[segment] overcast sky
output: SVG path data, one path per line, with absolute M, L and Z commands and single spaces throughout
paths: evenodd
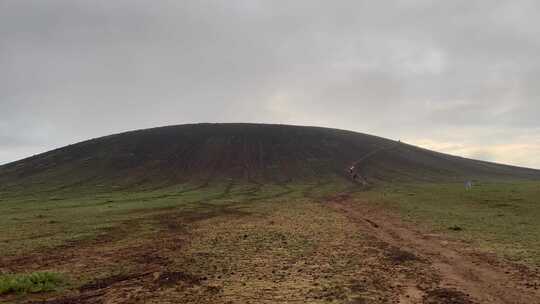
M 540 1 L 455 0 L 451 1 L 406 0 L 392 1 L 285 1 L 267 0 L 224 1 L 48 0 L 0 0 L 0 163 L 5 163 L 78 141 L 122 131 L 165 125 L 198 122 L 260 122 L 326 126 L 347 129 L 387 137 L 462 156 L 540 168 Z

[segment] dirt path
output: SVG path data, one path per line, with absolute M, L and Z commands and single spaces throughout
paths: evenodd
M 365 233 L 369 234 L 376 240 L 386 243 L 392 248 L 397 248 L 401 251 L 410 253 L 427 264 L 419 264 L 420 271 L 415 279 L 402 280 L 400 303 L 482 303 L 505 304 L 527 304 L 540 303 L 540 277 L 539 273 L 526 267 L 497 259 L 494 255 L 479 251 L 471 245 L 461 241 L 453 240 L 438 234 L 430 234 L 410 224 L 400 220 L 398 216 L 389 211 L 365 202 L 353 200 L 346 196 L 340 196 L 332 199 L 328 202 L 329 206 L 344 213 L 352 220 L 358 223 Z M 426 286 L 424 275 L 432 273 L 437 279 L 437 286 Z

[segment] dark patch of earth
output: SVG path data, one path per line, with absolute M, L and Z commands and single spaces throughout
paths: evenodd
M 436 288 L 438 289 L 431 290 L 427 292 L 423 299 L 423 304 L 476 304 L 470 298 L 469 296 L 462 292 L 454 289 L 440 288 Z

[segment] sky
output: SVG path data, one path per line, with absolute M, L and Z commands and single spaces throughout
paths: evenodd
M 6 163 L 79 141 L 128 130 L 167 125 L 200 122 L 254 122 L 325 126 L 373 134 L 456 155 L 540 169 L 540 1 L 461 0 L 445 1 L 413 0 L 378 1 L 256 0 L 191 1 L 103 0 L 0 0 L 0 163 Z

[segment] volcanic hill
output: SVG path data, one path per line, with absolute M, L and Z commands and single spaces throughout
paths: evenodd
M 292 181 L 310 181 L 328 178 L 350 180 L 347 171 L 348 166 L 355 164 L 360 172 L 371 182 L 414 181 L 460 181 L 467 179 L 509 180 L 518 179 L 540 179 L 540 171 L 462 158 L 427 150 L 400 142 L 355 132 L 317 127 L 257 124 L 189 124 L 133 131 L 90 140 L 68 146 L 5 165 L 0 167 L 0 190 L 12 188 L 29 189 L 36 187 L 49 190 L 84 185 L 113 185 L 117 187 L 164 186 L 178 183 L 214 181 L 221 179 L 242 180 L 257 183 L 284 183 Z

